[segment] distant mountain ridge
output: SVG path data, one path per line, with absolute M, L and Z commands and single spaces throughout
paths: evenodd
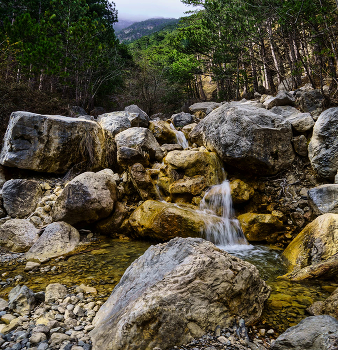
M 169 25 L 175 25 L 179 23 L 179 19 L 171 18 L 152 18 L 147 20 L 139 22 L 134 23 L 128 27 L 121 30 L 117 32 L 117 36 L 120 41 L 128 43 L 128 42 L 132 42 L 143 37 L 159 31 L 163 29 Z
M 129 20 L 119 19 L 114 25 L 115 32 L 117 33 L 126 28 L 130 26 L 136 22 L 137 21 Z

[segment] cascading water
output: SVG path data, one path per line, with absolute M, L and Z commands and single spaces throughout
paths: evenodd
M 171 123 L 170 124 L 171 129 L 175 132 L 177 141 L 178 144 L 182 146 L 183 149 L 187 149 L 189 146 L 188 141 L 187 141 L 185 136 L 183 132 L 181 131 L 176 130 L 175 126 Z
M 231 249 L 242 248 L 240 249 L 251 247 L 247 241 L 242 231 L 239 223 L 234 214 L 232 206 L 231 190 L 229 181 L 225 180 L 223 183 L 212 187 L 205 195 L 200 204 L 200 210 L 207 214 L 209 218 L 206 223 L 205 238 L 222 248 Z M 219 220 L 214 220 L 216 216 Z

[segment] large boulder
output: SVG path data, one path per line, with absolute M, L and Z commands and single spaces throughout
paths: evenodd
M 170 124 L 164 121 L 151 121 L 149 125 L 149 128 L 152 132 L 159 143 L 160 145 L 165 144 L 176 144 L 177 140 L 176 135 L 174 131 L 170 126 Z
M 333 350 L 337 349 L 338 343 L 338 323 L 337 319 L 327 315 L 317 316 L 308 317 L 301 321 L 299 324 L 288 329 L 278 337 L 271 348 L 271 350 Z
M 315 118 L 319 116 L 323 111 L 325 107 L 325 98 L 323 95 L 320 90 L 312 90 L 308 91 L 304 90 L 298 90 L 296 93 L 296 105 L 302 112 L 307 113 L 311 113 L 311 115 Z
M 19 179 L 13 179 L 15 180 L 10 180 L 5 183 L 2 190 L 3 203 L 4 207 L 9 215 L 13 217 L 22 218 L 32 213 L 35 209 L 42 196 L 42 190 L 40 185 L 38 181 L 33 180 Z
M 274 242 L 276 237 L 276 233 L 283 231 L 283 223 L 274 216 L 270 214 L 266 214 L 246 213 L 237 217 L 241 225 L 244 234 L 246 238 L 249 242 L 257 242 L 261 241 Z
M 93 349 L 120 350 L 140 350 L 160 348 L 164 350 L 192 341 L 194 337 L 202 335 L 210 330 L 214 331 L 217 325 L 223 328 L 232 325 L 236 317 L 243 318 L 248 326 L 252 324 L 261 316 L 264 303 L 269 295 L 269 288 L 260 277 L 257 268 L 219 249 L 209 242 L 199 239 L 187 239 L 177 238 L 168 243 L 150 247 L 146 252 L 129 267 L 109 298 L 97 313 L 93 323 L 95 327 L 90 334 L 93 341 Z
M 299 110 L 294 107 L 286 105 L 287 106 L 277 106 L 273 107 L 270 111 L 276 114 L 284 117 L 288 117 L 294 114 L 300 113 L 299 112 Z
M 338 214 L 338 184 L 326 184 L 328 185 L 323 185 L 313 188 L 308 191 L 308 196 L 310 205 L 312 208 L 314 213 L 318 215 L 329 213 L 333 213 Z
M 110 135 L 114 136 L 123 131 L 129 129 L 127 128 L 131 128 L 131 123 L 129 119 L 128 120 L 129 112 L 120 111 L 118 112 L 113 112 L 104 114 L 99 116 L 97 120 L 99 124 L 106 132 L 112 134 Z
M 17 285 L 17 286 L 13 288 L 10 292 L 8 296 L 9 301 L 8 302 L 8 308 L 13 311 L 22 315 L 26 315 L 30 313 L 30 311 L 34 308 L 35 304 L 35 297 L 33 291 L 28 288 L 27 286 L 23 286 Z
M 44 231 L 37 241 L 33 245 L 26 254 L 25 258 L 29 261 L 38 261 L 43 262 L 53 258 L 67 254 L 75 250 L 79 244 L 80 240 L 80 234 L 75 228 L 68 224 L 64 222 L 54 222 L 46 227 Z
M 211 216 L 187 207 L 178 207 L 177 205 L 170 203 L 151 200 L 148 200 L 136 209 L 130 217 L 129 222 L 135 233 L 135 237 L 145 237 L 157 240 L 158 241 L 167 241 L 176 237 L 202 237 L 203 233 L 206 229 L 206 225 L 212 220 L 213 222 L 222 224 L 221 218 L 215 216 Z
M 221 106 L 221 103 L 211 102 L 199 102 L 190 106 L 189 109 L 193 114 L 197 114 L 200 116 L 205 116 L 212 112 L 215 109 Z
M 54 221 L 64 221 L 72 225 L 78 223 L 92 223 L 109 216 L 112 212 L 117 198 L 117 193 L 116 184 L 111 170 L 107 169 L 96 173 L 90 172 L 86 172 L 76 177 L 67 184 L 56 201 L 53 210 L 53 217 Z
M 0 227 L 0 246 L 4 247 L 13 252 L 25 252 L 29 250 L 31 246 L 35 243 L 39 236 L 38 235 L 39 230 L 35 228 L 35 227 L 30 221 L 22 219 L 14 219 L 7 221 L 2 225 Z
M 302 232 L 298 234 L 288 246 L 283 253 L 283 257 L 288 261 L 290 273 L 285 277 L 292 279 L 298 280 L 317 277 L 325 277 L 336 276 L 337 268 L 336 264 L 338 261 L 338 214 L 325 214 L 318 217 L 304 228 Z
M 208 187 L 221 183 L 224 179 L 224 172 L 222 168 L 222 164 L 216 153 L 204 151 L 182 150 L 184 151 L 172 151 L 167 154 L 163 161 L 165 166 L 161 168 L 161 171 L 159 177 L 159 186 L 163 192 L 174 197 L 194 196 L 199 195 Z
M 186 113 L 182 112 L 177 114 L 172 115 L 171 119 L 174 126 L 177 127 L 181 127 L 181 128 L 190 124 L 194 122 L 193 116 L 189 113 Z
M 292 116 L 287 117 L 287 119 L 291 124 L 294 130 L 299 133 L 304 133 L 311 130 L 315 124 L 315 123 L 310 113 L 297 113 L 295 114 L 290 115 Z
M 295 157 L 291 141 L 292 139 L 292 131 L 291 124 L 283 118 L 265 109 L 243 104 L 235 105 L 224 105 L 215 110 L 196 126 L 190 134 L 190 140 L 198 144 L 202 144 L 210 150 L 216 152 L 224 162 L 247 172 L 262 175 L 270 175 L 275 174 L 291 165 Z
M 95 122 L 86 120 L 60 116 L 52 116 L 42 115 L 26 112 L 13 112 L 11 116 L 4 140 L 4 143 L 0 157 L 0 163 L 5 166 L 14 167 L 42 172 L 53 173 L 65 173 L 76 164 L 89 161 L 91 168 L 96 169 L 102 168 L 107 162 L 106 156 L 105 139 L 104 133 L 100 126 Z
M 150 130 L 145 128 L 133 127 L 118 134 L 115 139 L 117 146 L 117 158 L 120 165 L 123 166 L 131 165 L 135 163 L 141 163 L 144 165 L 148 165 L 152 161 L 159 160 L 157 161 L 162 161 L 163 153 L 158 142 Z
M 327 110 L 321 114 L 315 124 L 311 141 L 308 148 L 310 161 L 313 168 L 320 177 L 330 179 L 334 179 L 338 169 L 338 107 L 334 107 Z
M 280 91 L 275 97 L 271 97 L 265 100 L 264 105 L 267 109 L 270 109 L 276 106 L 281 106 L 290 105 L 290 106 L 294 105 L 295 101 L 295 100 L 294 96 L 290 93 L 285 91 Z
M 125 111 L 128 112 L 129 112 L 129 118 L 132 124 L 132 126 L 142 127 L 147 128 L 149 124 L 149 119 L 150 119 L 146 112 L 145 112 L 136 105 L 132 105 L 125 107 Z M 137 125 L 134 124 L 136 123 Z

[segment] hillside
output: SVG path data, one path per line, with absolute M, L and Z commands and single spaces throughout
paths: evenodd
M 130 26 L 135 23 L 135 21 L 124 19 L 119 19 L 117 23 L 114 24 L 114 29 L 116 33 L 117 33 Z
M 122 42 L 132 42 L 144 36 L 146 36 L 159 31 L 169 25 L 173 25 L 176 26 L 180 19 L 168 18 L 153 18 L 145 21 L 135 23 L 117 33 L 118 39 Z

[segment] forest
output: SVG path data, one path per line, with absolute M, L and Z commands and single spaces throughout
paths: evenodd
M 211 99 L 218 101 L 237 99 L 253 96 L 255 92 L 276 94 L 279 84 L 284 84 L 287 89 L 295 89 L 305 83 L 323 91 L 332 104 L 338 97 L 337 70 L 338 54 L 337 39 L 337 28 L 338 0 L 182 0 L 183 3 L 197 6 L 198 11 L 192 11 L 182 18 L 177 26 L 171 26 L 127 45 L 120 43 L 114 31 L 114 24 L 119 20 L 115 4 L 105 0 L 3 0 L 0 5 L 0 40 L 1 102 L 0 112 L 3 119 L 12 108 L 33 109 L 38 112 L 63 112 L 64 106 L 71 104 L 81 106 L 89 112 L 98 104 L 113 111 L 131 103 L 139 104 L 147 113 L 171 112 L 180 108 L 185 102 Z M 213 82 L 214 90 L 208 95 L 203 87 L 205 81 Z

